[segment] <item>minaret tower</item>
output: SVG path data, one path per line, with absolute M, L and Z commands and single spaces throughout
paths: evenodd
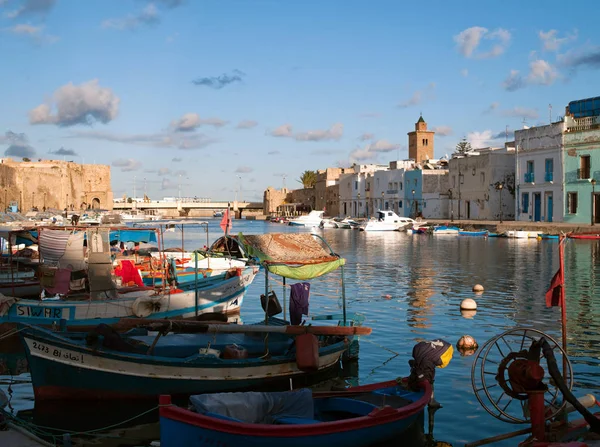
M 408 133 L 409 140 L 408 153 L 410 159 L 414 159 L 416 163 L 426 162 L 430 159 L 434 159 L 434 136 L 435 132 L 427 130 L 427 124 L 421 115 L 415 126 L 415 131 Z

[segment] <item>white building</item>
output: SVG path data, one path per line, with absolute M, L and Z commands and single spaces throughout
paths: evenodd
M 515 211 L 515 150 L 507 144 L 505 148 L 489 148 L 475 149 L 464 154 L 454 156 L 449 162 L 449 183 L 450 217 L 460 219 L 487 220 L 514 220 Z
M 516 194 L 515 201 L 516 213 L 515 220 L 522 221 L 534 221 L 557 222 L 563 221 L 563 211 L 564 207 L 563 194 L 563 136 L 566 129 L 564 119 L 563 121 L 544 126 L 527 128 L 515 131 L 516 159 L 515 175 L 516 179 Z
M 343 217 L 347 216 L 360 217 L 366 217 L 372 214 L 367 195 L 371 193 L 371 178 L 375 172 L 384 171 L 389 169 L 387 165 L 367 164 L 369 165 L 357 165 L 355 164 L 351 173 L 339 175 L 339 192 L 340 198 L 339 215 Z

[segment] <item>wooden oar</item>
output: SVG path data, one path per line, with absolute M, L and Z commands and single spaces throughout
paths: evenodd
M 157 330 L 182 331 L 198 333 L 207 333 L 205 332 L 217 333 L 283 333 L 291 335 L 300 335 L 306 333 L 311 333 L 317 335 L 371 335 L 372 329 L 368 327 L 356 326 L 294 326 L 290 325 L 282 326 L 260 325 L 246 325 L 215 323 L 198 322 L 192 321 L 179 321 L 151 320 L 145 319 L 136 326 L 141 327 L 145 327 L 151 330 Z

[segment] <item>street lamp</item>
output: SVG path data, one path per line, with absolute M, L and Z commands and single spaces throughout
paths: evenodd
M 358 200 L 357 211 L 357 217 L 360 217 L 360 213 L 361 209 L 360 211 L 361 205 L 360 207 L 361 203 L 360 200 L 361 195 L 359 192 L 357 195 Z
M 503 183 L 499 183 L 497 186 L 498 191 L 499 189 L 500 195 L 500 223 L 504 222 L 503 221 L 503 214 L 502 199 Z
M 591 225 L 593 226 L 595 223 L 595 187 L 596 181 L 595 179 L 591 179 L 592 189 L 591 208 Z
M 35 192 L 32 192 L 32 209 L 35 208 Z
M 385 209 L 384 208 L 384 199 L 385 193 L 386 192 L 382 191 L 381 196 L 382 197 L 381 200 L 381 210 Z
M 417 208 L 414 196 L 415 196 L 415 191 L 413 188 L 412 193 L 413 200 L 413 204 L 415 208 L 414 218 L 415 216 L 416 218 L 417 212 Z
M 454 222 L 453 203 L 452 201 L 453 199 L 453 190 L 451 189 L 448 190 L 449 194 L 450 204 L 451 222 Z
M 46 210 L 46 194 L 44 191 L 43 208 L 44 213 Z
M 4 205 L 4 210 L 5 212 L 8 208 L 7 196 L 8 188 L 5 188 L 5 192 Z

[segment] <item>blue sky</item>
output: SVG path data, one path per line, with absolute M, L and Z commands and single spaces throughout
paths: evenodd
M 450 154 L 463 136 L 476 146 L 503 145 L 505 128 L 548 123 L 550 103 L 553 117 L 563 115 L 568 101 L 599 95 L 600 37 L 597 31 L 597 1 L 579 1 L 576 8 L 559 1 L 534 2 L 428 1 L 421 2 L 332 0 L 237 0 L 0 0 L 0 48 L 3 54 L 0 75 L 0 150 L 9 157 L 51 158 L 111 164 L 114 196 L 133 195 L 134 182 L 139 196 L 145 188 L 151 197 L 176 196 L 181 185 L 182 195 L 232 200 L 240 188 L 244 200 L 261 200 L 265 187 L 286 185 L 292 188 L 301 186 L 296 180 L 304 170 L 407 158 L 407 134 L 421 114 L 436 131 L 435 156 Z

